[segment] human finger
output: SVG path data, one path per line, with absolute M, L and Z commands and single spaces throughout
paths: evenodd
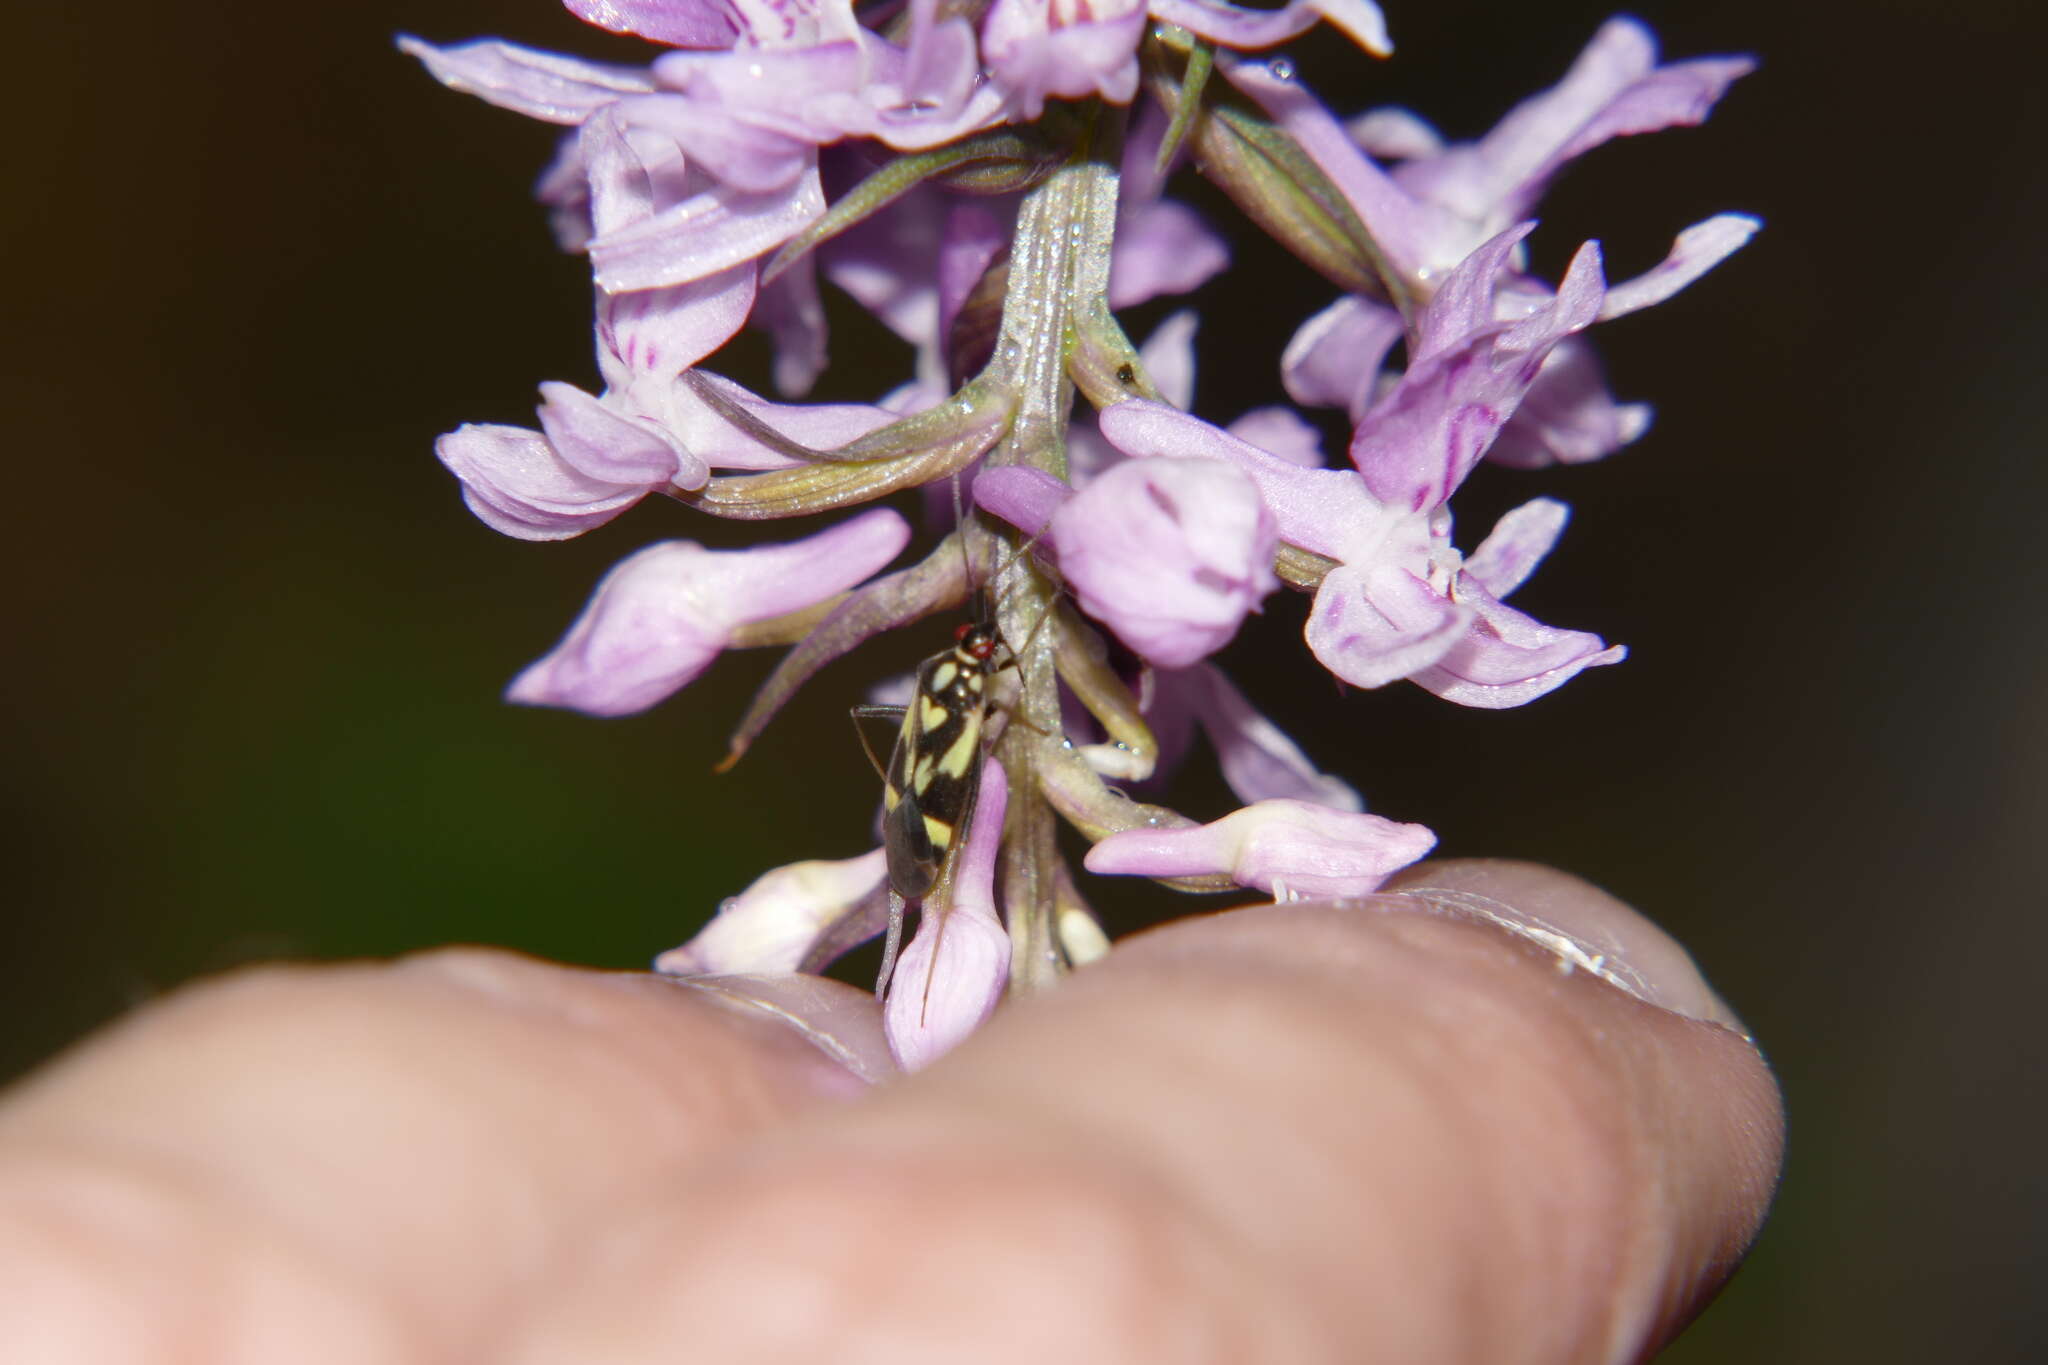
M 1445 864 L 1425 872 L 1430 889 L 1347 905 L 1267 907 L 1193 919 L 1138 937 L 1046 995 L 1014 1002 L 957 1051 L 918 1076 L 677 1173 L 626 1222 L 607 1228 L 534 1311 L 518 1359 L 620 1362 L 674 1359 L 976 1361 L 1574 1361 L 1637 1358 L 1688 1320 L 1732 1266 L 1761 1221 L 1777 1170 L 1781 1133 L 1777 1092 L 1762 1061 L 1685 959 L 1644 921 L 1585 883 L 1521 864 Z

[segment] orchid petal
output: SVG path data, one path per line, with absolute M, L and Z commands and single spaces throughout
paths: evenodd
M 580 129 L 563 136 L 558 142 L 555 155 L 534 183 L 534 195 L 547 211 L 551 231 L 558 246 L 567 253 L 584 253 L 595 230 L 591 220 L 592 193 Z
M 1474 611 L 1475 618 L 1464 638 L 1432 665 L 1413 674 L 1411 680 L 1440 697 L 1460 705 L 1484 709 L 1503 709 L 1522 705 L 1557 688 L 1586 668 L 1616 663 L 1626 656 L 1625 646 L 1606 646 L 1595 634 L 1552 628 L 1502 603 L 1470 576 L 1461 576 L 1455 596 Z
M 980 49 L 982 61 L 1018 119 L 1027 121 L 1038 118 L 1048 97 L 1078 99 L 1098 95 L 1115 104 L 1129 104 L 1136 93 L 1139 75 L 1136 48 L 1148 22 L 1142 4 L 1064 25 L 1055 24 L 1048 0 L 995 0 L 982 23 Z
M 653 963 L 654 971 L 677 976 L 795 972 L 815 968 L 819 944 L 835 937 L 845 918 L 862 910 L 882 884 L 886 871 L 884 850 L 878 848 L 854 859 L 802 861 L 766 871 L 738 896 L 725 900 L 716 915 L 685 944 L 661 954 Z
M 1494 463 L 1516 468 L 1535 468 L 1556 464 L 1578 464 L 1602 458 L 1637 440 L 1649 427 L 1653 413 L 1646 403 L 1617 403 L 1607 389 L 1603 371 L 1594 348 L 1584 337 L 1566 337 L 1546 357 L 1535 381 L 1485 457 Z
M 1191 415 L 1157 403 L 1133 399 L 1106 408 L 1097 418 L 1103 435 L 1124 454 L 1139 458 L 1202 458 L 1228 461 L 1251 477 L 1264 504 L 1274 516 L 1280 537 L 1289 543 L 1331 558 L 1343 559 L 1345 547 L 1354 543 L 1360 527 L 1377 521 L 1382 510 L 1353 470 L 1306 469 L 1258 448 Z
M 617 103 L 593 111 L 576 134 L 573 153 L 562 157 L 581 178 L 582 201 L 589 220 L 589 236 L 622 230 L 651 217 L 659 208 L 682 199 L 687 170 L 682 150 L 673 139 L 651 130 L 630 127 L 622 120 Z M 562 177 L 564 169 L 550 168 L 547 179 Z M 551 195 L 544 190 L 541 197 L 547 202 Z
M 1294 800 L 1268 800 L 1252 804 L 1208 825 L 1176 829 L 1142 828 L 1109 835 L 1088 851 L 1083 864 L 1096 873 L 1176 877 L 1227 874 L 1241 885 L 1265 890 L 1277 898 L 1358 896 L 1373 892 L 1394 872 L 1422 858 L 1435 843 L 1435 835 L 1425 827 Z
M 1503 266 L 1505 253 L 1524 228 L 1498 235 L 1458 269 L 1425 311 L 1419 356 L 1395 387 L 1366 413 L 1354 433 L 1351 454 L 1373 495 L 1388 505 L 1418 511 L 1443 505 L 1486 451 L 1536 379 L 1544 359 L 1559 341 L 1593 323 L 1604 291 L 1597 244 L 1587 243 L 1575 256 L 1554 302 L 1506 329 L 1489 321 L 1452 342 L 1460 330 L 1477 322 L 1481 296 L 1491 297 L 1487 281 Z
M 993 900 L 995 866 L 1007 805 L 1007 779 L 1002 764 L 991 758 L 983 764 L 976 811 L 953 874 L 951 897 L 926 901 L 917 932 L 895 967 L 884 1008 L 884 1028 L 892 1054 L 905 1071 L 919 1070 L 956 1045 L 988 1018 L 1000 998 L 1009 976 L 1010 942 Z
M 829 242 L 823 253 L 823 269 L 826 276 L 911 346 L 931 347 L 938 343 L 941 302 L 937 263 L 944 264 L 948 221 L 942 196 L 922 186 L 913 190 L 885 211 L 859 223 Z
M 1282 355 L 1282 375 L 1287 394 L 1300 404 L 1343 408 L 1355 422 L 1371 406 L 1387 355 L 1404 334 L 1403 320 L 1393 308 L 1348 294 L 1303 323 L 1290 340 Z
M 1065 580 L 1084 611 L 1107 626 L 1139 656 L 1162 667 L 1186 667 L 1224 646 L 1263 597 L 1279 586 L 1270 566 L 1278 533 L 1253 481 L 1230 465 L 1211 460 L 1156 459 L 1124 462 L 1106 471 L 1052 514 L 1048 535 Z
M 809 256 L 797 261 L 762 289 L 749 321 L 770 335 L 774 348 L 772 372 L 777 392 L 799 398 L 808 393 L 827 364 L 827 321 L 818 287 L 815 258 Z
M 803 608 L 854 586 L 893 559 L 910 537 L 908 523 L 891 509 L 877 508 L 805 539 L 739 551 L 712 551 L 690 541 L 659 542 L 628 557 L 609 572 L 563 641 L 514 680 L 505 694 L 512 702 L 565 707 L 596 715 L 623 715 L 646 709 L 691 681 L 723 650 L 735 626 Z
M 596 109 L 626 96 L 654 90 L 652 75 L 641 69 L 592 63 L 490 39 L 449 47 L 436 47 L 404 34 L 396 41 L 401 50 L 424 63 L 430 74 L 449 88 L 479 97 L 496 106 L 555 124 L 577 125 Z
M 1012 225 L 980 203 L 965 202 L 952 205 L 947 212 L 945 229 L 937 250 L 938 326 L 932 342 L 944 350 L 951 350 L 955 325 L 961 311 L 998 255 L 1011 243 Z
M 481 521 L 504 534 L 526 540 L 557 540 L 576 536 L 615 517 L 646 495 L 646 484 L 614 482 L 587 474 L 564 462 L 539 431 L 494 424 L 467 424 L 436 439 L 436 456 L 462 482 L 465 501 Z
M 1194 697 L 1195 713 L 1216 752 L 1225 781 L 1237 796 L 1249 803 L 1278 798 L 1297 799 L 1338 810 L 1361 811 L 1364 803 L 1355 790 L 1340 779 L 1319 771 L 1295 742 L 1267 717 L 1255 710 L 1240 690 L 1213 664 L 1201 664 L 1170 676 Z
M 1249 410 L 1224 428 L 1228 434 L 1292 464 L 1309 469 L 1320 468 L 1324 463 L 1320 432 L 1292 408 L 1282 405 L 1271 405 Z
M 610 292 L 621 293 L 690 282 L 755 258 L 780 245 L 824 213 L 823 190 L 814 166 L 783 190 L 761 194 L 744 194 L 724 188 L 702 191 L 629 228 L 594 238 L 588 247 L 599 285 Z
M 973 481 L 972 494 L 975 504 L 1033 536 L 1041 535 L 1047 523 L 1063 504 L 1074 496 L 1074 490 L 1053 475 L 1028 466 L 1005 466 L 985 470 Z
M 1190 292 L 1228 267 L 1229 249 L 1193 209 L 1170 200 L 1156 200 L 1132 212 L 1119 226 L 1112 255 L 1109 302 L 1113 309 L 1131 307 L 1160 296 Z
M 1385 160 L 1413 160 L 1436 155 L 1444 151 L 1446 145 L 1440 133 L 1424 119 L 1407 109 L 1393 106 L 1382 106 L 1345 120 L 1344 129 L 1351 139 L 1370 155 Z
M 1667 258 L 1650 271 L 1609 288 L 1599 316 L 1605 321 L 1661 302 L 1681 291 L 1748 242 L 1761 226 L 1761 220 L 1748 215 L 1728 213 L 1715 216 L 1680 231 Z
M 636 35 L 657 42 L 685 48 L 716 49 L 732 48 L 742 34 L 731 7 L 720 0 L 563 0 L 570 12 L 587 23 L 614 32 Z
M 635 126 L 652 129 L 673 140 L 693 163 L 736 192 L 766 194 L 784 189 L 814 163 L 817 143 L 812 140 L 752 122 L 707 99 L 663 92 L 624 100 L 619 105 L 620 116 Z
M 1176 24 L 1218 44 L 1238 50 L 1256 50 L 1287 42 L 1325 19 L 1366 50 L 1378 56 L 1391 55 L 1392 47 L 1381 11 L 1368 0 L 1295 0 L 1278 10 L 1249 9 L 1212 0 L 1150 0 L 1151 16 L 1163 23 Z
M 540 385 L 544 402 L 539 411 L 540 427 L 557 456 L 568 466 L 592 478 L 647 488 L 672 481 L 685 488 L 701 487 L 710 475 L 708 469 L 657 431 L 612 412 L 604 402 L 566 383 L 551 382 Z
M 1562 165 L 1611 138 L 1702 122 L 1729 85 L 1755 66 L 1745 58 L 1706 58 L 1657 68 L 1655 39 L 1642 24 L 1620 17 L 1604 23 L 1559 84 L 1520 103 L 1482 139 L 1444 166 L 1456 177 L 1437 180 L 1431 193 L 1448 193 L 1469 207 L 1481 201 L 1492 207 L 1489 213 L 1470 213 L 1473 218 L 1522 216 Z
M 723 346 L 745 323 L 756 299 L 756 269 L 740 265 L 682 285 L 600 296 L 596 319 L 599 367 L 609 387 L 628 391 L 642 379 L 672 380 Z
M 1404 566 L 1366 562 L 1335 567 L 1320 582 L 1303 636 L 1313 655 L 1337 677 L 1359 687 L 1379 687 L 1410 676 L 1436 663 L 1469 632 L 1473 610 L 1451 601 Z
M 1148 376 L 1164 401 L 1182 409 L 1190 408 L 1193 402 L 1195 375 L 1194 339 L 1199 325 L 1199 316 L 1192 310 L 1184 309 L 1170 315 L 1157 325 L 1139 349 L 1139 355 Z
M 1553 548 L 1570 516 L 1569 506 L 1555 499 L 1540 496 L 1503 514 L 1487 537 L 1464 561 L 1464 572 L 1496 598 L 1504 598 L 1522 584 Z

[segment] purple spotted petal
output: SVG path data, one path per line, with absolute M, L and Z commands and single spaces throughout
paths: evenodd
M 1107 470 L 1052 515 L 1048 537 L 1057 554 L 1062 576 L 1085 612 L 1105 624 L 1139 656 L 1162 667 L 1185 667 L 1220 649 L 1235 634 L 1245 615 L 1279 584 L 1270 567 L 1278 532 L 1252 480 L 1229 465 L 1209 459 L 1126 461 Z
M 1457 270 L 1424 312 L 1418 356 L 1391 392 L 1372 406 L 1354 432 L 1351 455 L 1374 496 L 1390 506 L 1420 511 L 1442 505 L 1484 454 L 1537 377 L 1545 357 L 1558 342 L 1595 321 L 1604 291 L 1597 244 L 1587 243 L 1574 258 L 1555 300 L 1514 325 L 1491 323 L 1491 281 L 1504 264 L 1506 254 L 1525 229 L 1513 229 L 1492 240 Z
M 1358 687 L 1379 687 L 1414 675 L 1438 662 L 1470 632 L 1474 610 L 1454 603 L 1402 564 L 1368 562 L 1341 565 L 1329 572 L 1319 586 L 1303 636 L 1315 658 L 1339 678 Z
M 879 848 L 854 859 L 806 861 L 771 869 L 739 895 L 722 903 L 716 916 L 686 943 L 657 957 L 653 965 L 657 972 L 680 976 L 715 974 L 793 972 L 815 968 L 821 943 L 854 936 L 843 932 L 845 919 L 866 909 L 886 875 L 884 851 Z
M 743 326 L 756 299 L 756 270 L 751 266 L 736 266 L 705 278 L 669 288 L 600 295 L 597 312 L 597 350 L 600 371 L 611 389 L 625 392 L 650 379 L 664 386 L 724 345 Z
M 893 558 L 909 540 L 909 525 L 893 509 L 876 508 L 801 541 L 738 551 L 713 551 L 688 541 L 661 542 L 631 555 L 608 573 L 561 644 L 515 679 L 506 694 L 509 701 L 572 708 L 596 715 L 621 715 L 647 709 L 694 679 L 721 652 L 736 625 L 797 610 L 857 585 Z
M 570 12 L 587 23 L 614 32 L 632 34 L 662 43 L 685 48 L 720 49 L 733 47 L 743 31 L 731 5 L 722 0 L 563 0 Z
M 1638 439 L 1649 427 L 1653 415 L 1648 404 L 1616 402 L 1607 388 L 1603 368 L 1593 347 L 1584 337 L 1567 337 L 1551 351 L 1524 399 L 1488 451 L 1487 460 L 1517 469 L 1589 462 L 1607 456 Z
M 1377 889 L 1392 873 L 1422 858 L 1435 844 L 1435 835 L 1425 827 L 1294 800 L 1267 800 L 1246 807 L 1210 824 L 1183 829 L 1138 829 L 1107 836 L 1090 850 L 1083 862 L 1092 872 L 1162 877 L 1228 874 L 1240 885 L 1267 891 L 1277 899 L 1365 895 Z
M 894 968 L 884 1008 L 884 1028 L 892 1054 L 905 1071 L 919 1070 L 959 1043 L 988 1017 L 1001 997 L 1009 976 L 1010 942 L 992 899 L 995 865 L 1007 803 L 1007 778 L 1001 765 L 992 758 L 983 765 L 979 800 L 954 872 L 951 898 L 931 898 L 921 910 L 918 931 Z
M 995 0 L 983 23 L 980 48 L 984 65 L 1019 120 L 1037 119 L 1048 97 L 1077 99 L 1099 94 L 1113 103 L 1128 104 L 1135 95 L 1138 81 L 1137 44 L 1147 25 L 1142 6 L 1058 26 L 1045 0 Z
M 598 64 L 488 39 L 442 49 L 405 35 L 398 38 L 398 48 L 421 61 L 435 78 L 450 88 L 482 98 L 491 104 L 548 122 L 575 125 L 599 107 L 654 88 L 653 78 L 645 69 Z
M 1498 709 L 1520 706 L 1557 688 L 1586 668 L 1619 662 L 1626 654 L 1625 646 L 1607 646 L 1596 635 L 1550 627 L 1504 604 L 1468 575 L 1460 579 L 1456 597 L 1474 613 L 1469 632 L 1434 664 L 1413 674 L 1411 680 L 1442 698 L 1467 707 Z

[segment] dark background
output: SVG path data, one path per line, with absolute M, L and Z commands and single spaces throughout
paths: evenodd
M 214 17 L 186 5 L 31 6 L 11 15 L 16 106 L 6 194 L 8 444 L 21 497 L 5 542 L 15 623 L 0 1074 L 12 1074 L 121 1008 L 196 974 L 271 955 L 330 957 L 477 939 L 595 964 L 639 965 L 770 864 L 864 847 L 874 782 L 842 716 L 860 688 L 928 647 L 893 645 L 826 674 L 733 776 L 706 772 L 767 659 L 735 656 L 667 707 L 615 724 L 501 706 L 497 689 L 559 634 L 606 565 L 653 538 L 722 534 L 659 499 L 586 539 L 544 547 L 499 538 L 468 517 L 428 445 L 460 420 L 528 421 L 536 381 L 593 383 L 583 265 L 554 251 L 526 194 L 554 131 L 441 90 L 390 47 L 401 27 L 442 42 L 490 33 L 595 55 L 627 53 L 542 0 L 376 0 Z M 1543 858 L 1605 883 L 1682 937 L 1771 1051 L 1790 1098 L 1792 1157 L 1779 1209 L 1749 1267 L 1671 1360 L 2022 1360 L 2043 1351 L 2038 1013 L 2044 753 L 2037 513 L 2042 318 L 2040 20 L 2019 3 L 1745 3 L 1642 6 L 1672 55 L 1761 54 L 1708 127 L 1603 148 L 1552 194 L 1536 252 L 1553 270 L 1582 236 L 1601 235 L 1617 276 L 1656 260 L 1676 227 L 1726 208 L 1764 216 L 1760 239 L 1687 295 L 1598 332 L 1621 395 L 1657 403 L 1659 425 L 1608 464 L 1535 476 L 1484 472 L 1461 502 L 1469 543 L 1497 507 L 1548 490 L 1578 509 L 1561 551 L 1518 600 L 1542 617 L 1630 642 L 1635 655 L 1519 712 L 1464 712 L 1405 688 L 1338 699 L 1294 640 L 1302 609 L 1283 602 L 1244 641 L 1246 687 L 1384 812 L 1436 826 L 1447 852 Z M 1303 69 L 1339 110 L 1408 101 L 1464 137 L 1558 74 L 1608 11 L 1597 4 L 1390 0 L 1399 57 L 1378 68 L 1303 44 Z M 1287 264 L 1249 253 L 1239 279 L 1208 291 L 1202 407 L 1223 418 L 1258 398 L 1284 336 L 1326 293 Z M 836 353 L 882 366 L 838 373 L 832 392 L 872 396 L 901 374 L 902 355 L 849 321 Z

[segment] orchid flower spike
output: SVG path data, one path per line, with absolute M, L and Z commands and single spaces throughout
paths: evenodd
M 492 41 L 399 44 L 442 84 L 562 131 L 537 191 L 559 243 L 586 257 L 593 293 L 594 372 L 542 383 L 534 426 L 466 423 L 434 445 L 479 520 L 521 540 L 559 540 L 623 523 L 796 521 L 790 533 L 720 549 L 669 532 L 622 555 L 560 642 L 511 681 L 508 700 L 615 718 L 659 705 L 733 648 L 785 649 L 727 741 L 730 767 L 822 670 L 844 659 L 911 679 L 879 750 L 875 786 L 818 794 L 803 823 L 815 843 L 732 898 L 656 967 L 676 976 L 817 972 L 863 941 L 886 935 L 881 1024 L 903 1070 L 934 1064 L 1012 996 L 1048 988 L 1111 948 L 1055 833 L 1062 820 L 1089 846 L 1080 868 L 1182 891 L 1359 897 L 1434 847 L 1431 829 L 1366 811 L 1362 792 L 1386 777 L 1325 772 L 1311 753 L 1326 726 L 1371 724 L 1371 698 L 1337 696 L 1275 722 L 1230 675 L 1246 653 L 1299 658 L 1355 689 L 1408 684 L 1468 709 L 1518 708 L 1626 654 L 1594 632 L 1548 625 L 1506 603 L 1560 539 L 1570 510 L 1546 491 L 1521 502 L 1473 544 L 1454 519 L 1488 466 L 1595 461 L 1646 434 L 1650 409 L 1610 396 L 1590 335 L 1688 288 L 1750 240 L 1758 221 L 1726 212 L 1681 229 L 1659 265 L 1614 281 L 1598 241 L 1575 243 L 1554 279 L 1530 265 L 1537 203 L 1562 168 L 1614 138 L 1700 124 L 1754 64 L 1742 56 L 1663 61 L 1642 23 L 1610 20 L 1558 83 L 1516 103 L 1484 137 L 1455 143 L 1405 108 L 1338 114 L 1271 48 L 1327 22 L 1361 64 L 1393 53 L 1372 0 L 1295 0 L 1263 9 L 1221 0 L 1002 0 L 857 8 L 845 0 L 565 0 L 577 18 L 648 42 L 640 61 L 609 64 Z M 1244 356 L 1241 339 L 1183 307 L 1133 346 L 1117 310 L 1194 291 L 1241 262 L 1244 231 L 1263 231 L 1337 291 L 1276 357 Z M 749 362 L 732 345 L 751 326 L 781 399 L 801 398 L 830 373 L 827 290 L 842 294 L 905 347 L 896 379 L 831 403 L 770 400 L 719 371 Z M 1167 804 L 1201 735 L 1239 807 L 1199 821 Z M 1252 411 L 1209 416 L 1202 405 L 1197 346 L 1273 386 Z M 1308 598 L 1298 654 L 1253 620 L 1286 589 Z M 952 645 L 884 653 L 876 641 L 935 614 L 958 624 Z M 1173 197 L 1184 172 L 1205 175 L 1243 215 L 1233 224 Z M 916 489 L 929 526 L 877 502 Z

